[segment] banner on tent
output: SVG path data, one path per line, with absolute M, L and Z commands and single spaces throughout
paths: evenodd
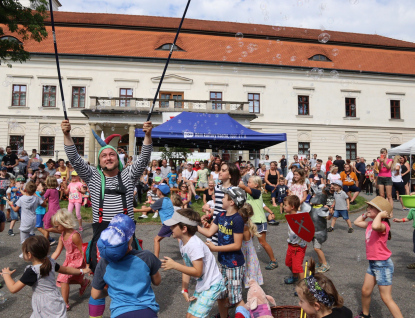
M 193 162 L 199 161 L 210 160 L 211 153 L 193 152 L 187 156 L 187 158 L 186 162 L 188 162 L 195 163 Z M 152 152 L 150 161 L 153 160 L 161 160 L 163 152 Z M 174 154 L 173 152 L 172 158 L 181 158 L 181 155 L 179 154 Z

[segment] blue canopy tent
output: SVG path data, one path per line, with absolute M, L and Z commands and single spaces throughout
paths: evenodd
M 181 147 L 206 149 L 251 150 L 257 150 L 269 147 L 278 144 L 287 140 L 286 133 L 276 134 L 272 134 L 260 133 L 247 128 L 232 118 L 227 114 L 217 114 L 197 113 L 183 112 L 173 118 L 152 130 L 153 146 L 163 146 L 167 144 L 170 147 Z M 142 129 L 135 129 L 135 138 L 145 138 Z

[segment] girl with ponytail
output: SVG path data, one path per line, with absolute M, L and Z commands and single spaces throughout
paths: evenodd
M 31 236 L 25 240 L 22 246 L 23 257 L 25 261 L 33 263 L 27 266 L 20 280 L 15 282 L 11 276 L 16 270 L 11 271 L 8 267 L 3 269 L 1 273 L 3 277 L 7 287 L 11 293 L 17 293 L 27 285 L 31 286 L 33 290 L 32 301 L 33 312 L 31 318 L 54 318 L 67 317 L 66 308 L 65 303 L 55 283 L 55 272 L 72 275 L 80 275 L 90 273 L 90 269 L 77 269 L 70 267 L 61 266 L 48 257 L 50 245 L 49 241 L 43 236 Z

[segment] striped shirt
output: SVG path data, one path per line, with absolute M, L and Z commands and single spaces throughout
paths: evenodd
M 216 185 L 215 188 L 215 205 L 213 214 L 213 218 L 212 223 L 215 218 L 216 218 L 217 214 L 227 211 L 222 208 L 223 203 L 224 193 L 222 190 L 222 185 Z M 216 245 L 218 245 L 218 235 L 217 233 L 211 237 L 212 242 Z
M 90 198 L 92 203 L 93 223 L 97 223 L 99 220 L 99 205 L 101 193 L 101 176 L 96 168 L 89 165 L 81 158 L 77 152 L 75 145 L 69 146 L 64 145 L 64 149 L 70 162 L 81 179 L 86 182 L 90 191 Z M 121 173 L 121 178 L 123 183 L 127 190 L 126 195 L 127 206 L 128 212 L 128 216 L 134 219 L 133 204 L 133 197 L 134 187 L 139 179 L 143 171 L 146 167 L 149 161 L 153 147 L 150 145 L 143 145 L 141 154 L 133 163 L 133 164 L 123 169 Z M 123 213 L 122 195 L 114 194 L 105 194 L 103 205 L 103 221 L 110 222 L 114 216 L 120 213 Z M 118 185 L 118 176 L 110 177 L 105 177 L 105 189 L 115 190 Z

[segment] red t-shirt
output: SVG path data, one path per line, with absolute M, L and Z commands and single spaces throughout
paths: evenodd
M 330 172 L 330 166 L 333 164 L 332 161 L 328 160 L 326 163 L 326 172 Z

